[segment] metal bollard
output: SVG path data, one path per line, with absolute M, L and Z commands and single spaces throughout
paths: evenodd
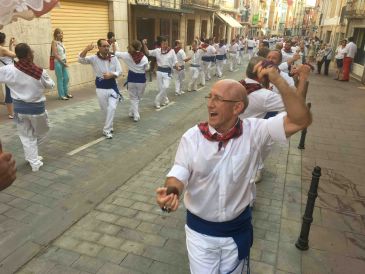
M 307 128 L 306 128 L 302 130 L 301 135 L 300 142 L 298 146 L 298 149 L 305 149 L 305 140 L 307 132 Z M 307 106 L 310 111 L 311 105 L 310 101 L 308 104 L 307 102 Z
M 298 249 L 302 250 L 306 250 L 309 248 L 308 243 L 308 238 L 310 230 L 310 227 L 313 220 L 313 214 L 315 203 L 315 201 L 318 195 L 317 193 L 319 181 L 321 174 L 321 168 L 318 166 L 316 166 L 313 171 L 312 174 L 312 179 L 309 191 L 308 190 L 308 195 L 306 207 L 305 212 L 303 217 L 303 221 L 301 229 L 300 235 L 295 245 Z

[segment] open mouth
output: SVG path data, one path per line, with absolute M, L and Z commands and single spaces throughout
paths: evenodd
M 215 117 L 219 114 L 215 112 L 211 112 L 209 113 L 210 117 Z

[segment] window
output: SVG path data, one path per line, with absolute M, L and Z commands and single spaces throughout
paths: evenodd
M 365 64 L 365 28 L 355 28 L 353 37 L 354 39 L 354 43 L 356 44 L 357 48 L 357 52 L 354 59 L 354 62 L 358 64 L 363 65 Z
M 188 20 L 187 25 L 187 39 L 186 43 L 190 45 L 191 45 L 194 39 L 195 20 Z

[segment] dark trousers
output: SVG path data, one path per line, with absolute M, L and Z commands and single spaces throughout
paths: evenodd
M 329 67 L 331 60 L 325 60 L 324 63 L 325 67 L 324 70 L 324 74 L 327 75 L 328 75 L 329 69 Z
M 321 72 L 322 64 L 325 62 L 321 61 L 317 61 L 317 73 L 320 74 L 321 74 Z

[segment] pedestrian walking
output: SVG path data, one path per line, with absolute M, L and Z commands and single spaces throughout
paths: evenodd
M 11 38 L 9 42 L 9 48 L 5 48 L 6 40 L 6 34 L 1 32 L 0 33 L 0 67 L 3 66 L 10 65 L 8 64 L 13 64 L 13 59 L 16 55 L 15 54 L 12 50 L 14 45 L 15 45 L 15 39 Z M 4 84 L 3 91 L 5 90 L 5 104 L 7 108 L 8 116 L 9 120 L 14 118 L 13 103 L 10 90 L 8 86 Z
M 191 58 L 190 71 L 191 77 L 188 86 L 188 90 L 189 92 L 193 91 L 197 91 L 198 87 L 197 88 L 200 74 L 201 76 L 201 67 L 202 57 L 204 53 L 203 49 L 199 48 L 200 42 L 199 40 L 195 39 L 192 44 L 192 48 L 190 53 L 189 56 Z
M 225 44 L 223 39 L 221 39 L 216 50 L 217 50 L 216 61 L 216 74 L 218 78 L 221 78 L 223 75 L 223 71 L 224 67 L 225 57 L 227 53 L 227 48 Z
M 21 43 L 16 45 L 15 50 L 16 56 L 20 61 L 0 68 L 0 82 L 7 84 L 10 89 L 14 105 L 15 120 L 19 137 L 22 143 L 25 156 L 25 160 L 29 162 L 33 172 L 38 171 L 43 164 L 43 159 L 38 153 L 38 145 L 41 144 L 49 130 L 48 116 L 45 107 L 45 103 L 46 99 L 44 93 L 44 89 L 54 88 L 55 84 L 45 70 L 33 63 L 34 56 L 33 51 L 26 43 Z
M 195 126 L 188 130 L 183 136 L 177 151 L 174 164 L 167 176 L 164 186 L 156 189 L 156 200 L 161 209 L 167 212 L 175 211 L 179 206 L 179 197 L 185 189 L 184 204 L 187 210 L 187 223 L 185 227 L 187 247 L 191 274 L 210 273 L 249 273 L 249 260 L 250 248 L 253 242 L 253 229 L 251 221 L 252 184 L 251 179 L 256 171 L 260 153 L 275 141 L 285 142 L 288 137 L 311 123 L 311 117 L 302 97 L 294 96 L 291 89 L 280 76 L 276 68 L 263 68 L 258 65 L 255 69 L 259 79 L 267 76 L 279 89 L 284 102 L 287 107 L 287 114 L 283 113 L 267 120 L 251 118 L 243 120 L 239 119 L 239 114 L 244 112 L 248 104 L 246 89 L 239 82 L 232 80 L 221 80 L 213 85 L 207 97 L 208 121 Z
M 247 41 L 247 52 L 250 60 L 253 56 L 254 54 L 255 44 L 256 46 L 255 41 L 251 36 Z
M 177 64 L 180 70 L 174 69 L 175 79 L 175 95 L 179 96 L 185 93 L 183 90 L 183 82 L 185 78 L 185 62 L 189 61 L 191 58 L 186 56 L 185 52 L 182 47 L 182 43 L 179 39 L 175 41 L 175 46 L 174 50 L 176 55 L 177 60 Z
M 238 56 L 239 46 L 236 40 L 234 39 L 233 38 L 229 47 L 229 71 L 233 72 L 236 68 L 238 60 Z
M 114 130 L 113 125 L 114 117 L 117 104 L 122 98 L 117 85 L 116 78 L 122 74 L 122 70 L 119 62 L 117 58 L 109 52 L 110 46 L 106 39 L 99 39 L 97 42 L 98 51 L 96 55 L 86 56 L 88 52 L 94 49 L 94 45 L 92 43 L 86 47 L 79 55 L 78 63 L 85 64 L 91 64 L 95 73 L 96 77 L 95 81 L 97 98 L 105 121 L 102 133 L 108 139 L 112 139 Z
M 135 39 L 128 47 L 128 52 L 115 52 L 116 57 L 123 60 L 128 67 L 127 87 L 131 104 L 129 112 L 129 117 L 132 118 L 136 122 L 140 121 L 139 104 L 144 93 L 146 86 L 146 72 L 149 68 L 149 63 L 147 57 L 141 52 L 142 46 L 141 42 Z
M 341 78 L 342 74 L 343 65 L 343 61 L 346 51 L 346 40 L 342 40 L 337 48 L 335 52 L 336 53 L 335 57 L 336 61 L 336 65 L 337 67 L 335 80 L 339 80 Z
M 151 50 L 147 49 L 147 39 L 143 39 L 143 44 L 145 52 L 150 56 L 156 57 L 157 65 L 158 65 L 157 70 L 157 83 L 158 93 L 155 98 L 155 105 L 156 109 L 160 109 L 161 105 L 163 106 L 168 105 L 170 101 L 167 96 L 167 89 L 169 88 L 171 79 L 172 69 L 175 66 L 177 70 L 181 69 L 177 66 L 177 58 L 175 52 L 168 45 L 168 41 L 167 37 L 161 37 L 161 47 Z
M 321 69 L 325 59 L 325 53 L 326 55 L 325 48 L 325 44 L 322 44 L 316 55 L 317 67 L 317 74 L 321 74 Z
M 353 37 L 349 37 L 351 38 L 348 38 L 348 43 L 345 48 L 346 50 L 343 63 L 343 76 L 341 80 L 339 81 L 349 81 L 350 77 L 351 63 L 352 65 L 353 60 L 355 57 L 357 51 L 357 47 L 355 43 L 354 42 Z
M 66 51 L 65 47 L 63 43 L 63 32 L 60 28 L 55 28 L 53 35 L 53 40 L 51 46 L 51 56 L 54 56 L 54 64 L 55 72 L 57 80 L 57 87 L 59 99 L 63 100 L 67 100 L 74 97 L 68 92 L 69 84 L 69 77 L 68 66 L 66 56 Z
M 332 48 L 330 44 L 326 44 L 325 47 L 325 54 L 323 59 L 324 65 L 324 75 L 328 76 L 329 70 L 329 66 L 332 59 L 333 52 Z

